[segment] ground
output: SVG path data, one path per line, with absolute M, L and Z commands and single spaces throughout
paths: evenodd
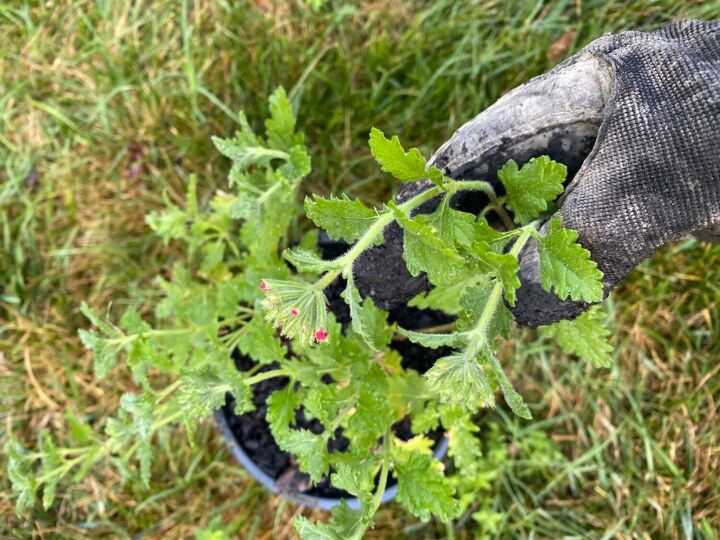
M 315 167 L 305 190 L 324 194 L 344 192 L 371 202 L 384 199 L 394 186 L 372 165 L 365 141 L 373 124 L 430 154 L 460 125 L 512 87 L 546 70 L 602 33 L 630 28 L 651 28 L 677 18 L 720 18 L 719 2 L 656 0 L 626 2 L 586 1 L 374 1 L 353 3 L 325 2 L 315 11 L 303 2 L 149 1 L 6 2 L 0 3 L 0 216 L 2 220 L 0 271 L 0 439 L 10 430 L 31 446 L 39 429 L 48 428 L 61 442 L 68 430 L 63 411 L 72 409 L 99 429 L 132 381 L 122 371 L 100 382 L 92 374 L 92 359 L 79 343 L 76 331 L 87 324 L 77 309 L 83 299 L 111 317 L 116 307 L 131 302 L 152 309 L 152 279 L 171 264 L 174 254 L 150 233 L 143 215 L 161 205 L 163 192 L 178 200 L 190 174 L 197 174 L 204 194 L 223 187 L 227 164 L 213 149 L 209 136 L 231 134 L 240 108 L 259 123 L 269 92 L 283 84 L 300 110 L 299 122 L 311 147 Z M 451 526 L 420 524 L 391 503 L 381 513 L 371 538 L 563 538 L 716 538 L 720 525 L 720 428 L 718 422 L 720 335 L 720 247 L 689 239 L 662 250 L 634 271 L 608 302 L 617 362 L 611 371 L 598 371 L 564 356 L 526 331 L 518 332 L 503 354 L 514 380 L 530 402 L 543 404 L 543 413 L 528 423 L 495 411 L 480 417 L 481 436 L 487 441 L 488 480 L 476 502 L 476 514 Z M 159 455 L 150 491 L 133 482 L 122 486 L 110 464 L 100 464 L 79 485 L 62 485 L 55 506 L 16 516 L 8 479 L 0 474 L 0 538 L 193 538 L 221 528 L 239 539 L 293 538 L 291 517 L 304 511 L 262 491 L 231 458 L 210 420 L 198 432 L 195 448 L 181 431 L 156 440 Z

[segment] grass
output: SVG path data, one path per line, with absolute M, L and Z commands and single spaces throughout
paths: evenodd
M 0 268 L 0 439 L 10 430 L 31 445 L 39 428 L 47 428 L 62 441 L 67 429 L 62 413 L 69 408 L 101 429 L 105 417 L 132 383 L 123 372 L 100 382 L 92 376 L 92 361 L 77 339 L 77 329 L 87 325 L 77 309 L 82 299 L 111 316 L 116 306 L 131 302 L 151 309 L 150 279 L 165 272 L 175 256 L 150 235 L 143 216 L 160 205 L 163 192 L 178 200 L 190 175 L 197 174 L 206 195 L 223 185 L 226 163 L 212 150 L 209 135 L 231 133 L 239 108 L 253 120 L 261 119 L 267 96 L 279 84 L 290 92 L 313 152 L 314 171 L 306 190 L 321 193 L 341 191 L 373 201 L 384 199 L 393 188 L 371 163 L 365 139 L 372 124 L 429 153 L 466 120 L 520 82 L 544 71 L 603 32 L 652 27 L 682 17 L 720 18 L 720 6 L 716 2 L 655 0 L 623 2 L 460 1 L 416 2 L 376 0 L 350 5 L 331 1 L 315 13 L 302 2 L 67 1 L 0 3 L 0 217 L 2 226 Z M 617 350 L 617 366 L 605 374 L 575 362 L 538 340 L 517 340 L 503 352 L 517 382 L 534 407 L 535 422 L 518 421 L 497 410 L 479 419 L 488 461 L 488 485 L 477 486 L 474 513 L 458 521 L 454 531 L 438 524 L 417 524 L 392 504 L 382 511 L 372 538 L 578 537 L 617 538 L 716 538 L 720 525 L 720 433 L 718 425 L 720 334 L 720 248 L 689 240 L 664 249 L 634 272 L 610 300 Z M 157 440 L 160 455 L 149 492 L 136 483 L 122 485 L 111 467 L 98 466 L 79 486 L 62 486 L 58 505 L 17 518 L 8 479 L 0 477 L 0 536 L 11 538 L 190 538 L 203 527 L 223 527 L 239 538 L 293 538 L 289 519 L 302 510 L 267 494 L 233 462 L 210 421 L 197 433 L 198 445 L 190 448 L 181 432 Z

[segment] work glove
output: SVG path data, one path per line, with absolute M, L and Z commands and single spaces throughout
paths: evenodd
M 660 247 L 692 233 L 703 239 L 720 240 L 720 21 L 680 21 L 650 33 L 631 31 L 599 38 L 543 76 L 537 77 L 511 91 L 462 127 L 433 156 L 429 162 L 454 179 L 486 179 L 501 193 L 502 188 L 495 178 L 496 171 L 510 158 L 521 164 L 543 153 L 568 166 L 569 178 L 558 212 L 565 227 L 578 231 L 580 243 L 589 250 L 603 272 L 605 294 L 621 282 L 629 271 Z M 355 275 L 361 292 L 390 310 L 430 287 L 425 276 L 411 277 L 402 260 L 402 230 L 394 223 L 385 230 L 385 243 L 370 250 L 358 262 Z M 589 306 L 582 302 L 563 301 L 540 286 L 537 243 L 532 239 L 520 254 L 520 285 L 514 314 L 520 325 L 537 326 L 576 316 Z M 452 202 L 465 211 L 477 210 L 486 204 L 475 191 Z M 406 185 L 397 198 L 401 202 L 433 185 L 428 180 Z M 430 212 L 437 203 L 430 202 L 420 212 Z

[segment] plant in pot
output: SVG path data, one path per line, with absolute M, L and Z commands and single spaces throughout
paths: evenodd
M 84 344 L 94 352 L 96 376 L 105 378 L 121 359 L 143 391 L 123 395 L 118 414 L 108 419 L 102 436 L 78 418 L 67 415 L 78 446 L 59 449 L 45 430 L 31 451 L 12 438 L 8 445 L 10 476 L 19 495 L 17 506 L 20 513 L 40 492 L 44 506 L 51 505 L 59 481 L 81 479 L 99 460 L 111 460 L 126 477 L 135 467 L 148 485 L 153 458 L 152 437 L 183 424 L 191 435 L 194 423 L 215 413 L 235 455 L 268 487 L 304 504 L 333 507 L 328 523 L 314 523 L 299 517 L 294 525 L 303 538 L 362 538 L 380 504 L 391 497 L 423 521 L 433 516 L 446 523 L 463 511 L 469 502 L 459 496 L 440 459 L 447 448 L 441 433 L 447 433 L 453 474 L 471 478 L 481 457 L 472 417 L 482 407 L 495 406 L 497 390 L 515 414 L 530 419 L 530 409 L 508 380 L 495 353 L 500 340 L 508 337 L 518 281 L 518 255 L 529 238 L 538 240 L 542 285 L 560 296 L 593 303 L 602 299 L 601 273 L 577 240 L 577 235 L 554 218 L 541 232 L 539 218 L 563 189 L 565 167 L 541 157 L 519 167 L 511 161 L 498 173 L 506 193 L 499 198 L 488 181 L 455 181 L 427 163 L 416 148 L 406 152 L 396 137 L 388 139 L 376 128 L 370 132 L 370 150 L 382 169 L 405 183 L 429 178 L 433 185 L 408 200 L 373 209 L 346 197 L 308 197 L 304 205 L 307 216 L 330 237 L 303 226 L 298 196 L 300 182 L 311 172 L 310 158 L 286 94 L 280 89 L 271 96 L 264 138 L 256 134 L 241 113 L 239 132 L 231 139 L 214 139 L 217 149 L 232 161 L 227 191 L 217 191 L 206 203 L 198 200 L 195 177 L 190 177 L 184 206 L 168 202 L 165 211 L 148 216 L 148 224 L 166 241 L 184 245 L 186 256 L 156 282 L 161 293 L 151 325 L 131 306 L 114 326 L 83 305 L 82 309 L 96 329 L 80 332 Z M 404 230 L 404 260 L 412 275 L 426 274 L 436 288 L 413 299 L 409 306 L 387 313 L 359 294 L 353 269 L 363 253 L 382 242 L 385 228 L 394 221 Z M 610 360 L 601 318 L 595 308 L 574 321 L 559 323 L 547 331 L 565 348 L 602 366 Z M 455 209 L 450 200 L 458 192 L 479 192 L 490 201 L 478 216 Z M 510 222 L 508 208 L 518 223 L 497 231 L 485 217 L 494 211 Z

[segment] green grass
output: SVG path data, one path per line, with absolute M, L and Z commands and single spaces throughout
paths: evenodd
M 149 234 L 143 215 L 160 205 L 163 191 L 178 200 L 189 175 L 197 174 L 205 194 L 222 187 L 227 165 L 213 150 L 209 137 L 232 133 L 236 111 L 243 108 L 254 122 L 261 118 L 269 92 L 282 84 L 300 107 L 300 122 L 312 149 L 314 169 L 306 190 L 319 193 L 342 192 L 379 202 L 394 188 L 372 163 L 365 143 L 372 124 L 430 153 L 460 125 L 518 83 L 544 71 L 603 32 L 654 26 L 681 17 L 720 18 L 720 4 L 706 1 L 466 1 L 410 2 L 377 0 L 352 7 L 329 1 L 317 14 L 300 2 L 71 1 L 63 2 L 5 2 L 0 5 L 0 322 L 0 438 L 9 430 L 30 444 L 43 426 L 61 440 L 65 437 L 64 409 L 72 409 L 99 429 L 132 381 L 122 372 L 105 381 L 94 380 L 91 359 L 75 335 L 86 323 L 77 310 L 82 299 L 112 317 L 116 306 L 131 302 L 151 308 L 150 280 L 168 269 L 174 255 Z M 469 515 L 457 523 L 455 538 L 498 537 L 715 538 L 720 526 L 720 432 L 718 425 L 720 334 L 720 248 L 689 240 L 665 249 L 632 274 L 610 301 L 617 351 L 617 366 L 608 372 L 593 371 L 535 340 L 517 340 L 504 351 L 504 361 L 514 366 L 513 377 L 534 407 L 534 422 L 526 422 L 492 411 L 479 420 L 488 458 L 488 483 L 478 487 L 475 508 L 480 525 Z M 234 463 L 210 421 L 200 431 L 193 449 L 182 432 L 157 441 L 160 455 L 150 492 L 137 484 L 121 485 L 112 467 L 99 465 L 79 486 L 62 486 L 58 505 L 17 518 L 8 479 L 0 477 L 0 537 L 187 538 L 209 523 L 220 520 L 237 538 L 293 538 L 289 519 L 302 510 L 267 494 Z M 452 533 L 439 524 L 419 524 L 389 504 L 370 536 L 376 538 L 444 538 Z

